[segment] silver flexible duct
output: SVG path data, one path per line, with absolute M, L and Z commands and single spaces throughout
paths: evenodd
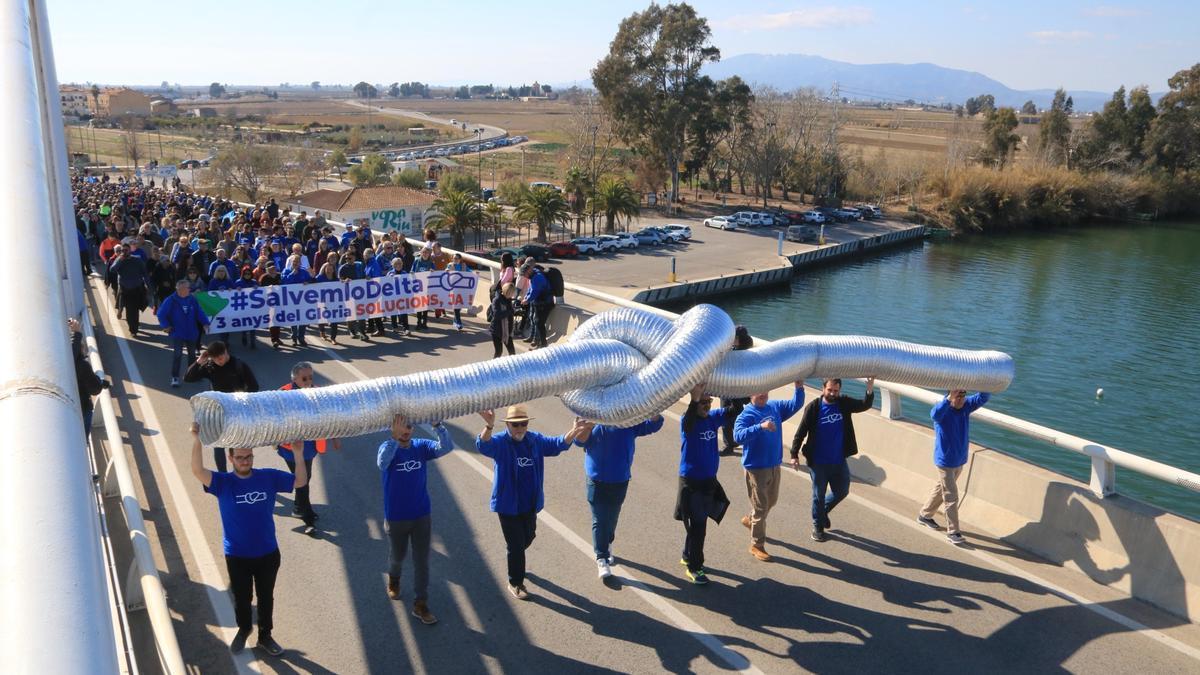
M 415 422 L 432 422 L 557 394 L 577 416 L 609 424 L 629 424 L 661 412 L 703 381 L 708 392 L 718 395 L 743 396 L 809 377 L 878 377 L 894 382 L 941 388 L 957 387 L 994 392 L 1007 388 L 1013 377 L 1013 360 L 1001 352 L 950 349 L 861 336 L 797 336 L 745 351 L 730 351 L 735 326 L 726 314 L 712 305 L 699 305 L 673 321 L 640 310 L 625 308 L 602 313 L 582 324 L 568 341 L 542 350 L 458 367 L 313 389 L 229 394 L 208 391 L 190 399 L 203 443 L 227 447 L 254 447 L 301 439 L 350 437 L 386 429 L 395 413 Z

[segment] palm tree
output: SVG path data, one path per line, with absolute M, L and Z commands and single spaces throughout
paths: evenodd
M 516 207 L 515 213 L 517 218 L 538 223 L 538 242 L 546 242 L 547 229 L 554 223 L 567 223 L 570 219 L 570 212 L 566 201 L 560 192 L 554 189 L 546 187 L 540 187 L 530 190 L 528 194 Z
M 571 166 L 567 173 L 564 182 L 564 191 L 569 197 L 570 210 L 575 214 L 577 222 L 576 233 L 579 234 L 579 228 L 591 188 L 589 177 L 583 169 L 577 166 Z
M 93 109 L 94 111 L 93 117 L 100 117 L 99 94 L 100 96 L 101 91 L 97 84 L 92 84 L 89 91 L 92 97 L 94 105 Z
M 486 221 L 492 225 L 495 241 L 497 246 L 502 246 L 501 239 L 501 229 L 506 220 L 506 215 L 502 206 L 494 201 L 490 201 L 483 209 L 483 214 Z
M 616 222 L 631 219 L 639 214 L 640 200 L 638 195 L 628 184 L 624 179 L 616 176 L 606 175 L 599 180 L 593 197 L 589 204 L 589 209 L 594 213 L 602 213 L 605 217 L 605 232 L 614 233 Z
M 449 190 L 445 192 L 433 202 L 434 213 L 426 220 L 427 224 L 435 230 L 446 229 L 450 231 L 452 238 L 452 248 L 459 250 L 464 249 L 465 235 L 466 231 L 481 220 L 481 210 L 475 195 L 467 192 Z

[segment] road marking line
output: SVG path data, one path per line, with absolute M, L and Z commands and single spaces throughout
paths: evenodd
M 620 565 L 615 565 L 622 571 L 622 577 L 635 593 L 653 607 L 678 628 L 686 632 L 699 642 L 723 662 L 737 672 L 762 675 L 762 671 L 757 668 L 743 655 L 727 647 L 721 640 L 705 631 L 701 626 L 655 592 Z M 539 519 L 586 556 L 588 560 L 594 560 L 594 552 L 589 544 L 545 509 L 538 514 Z M 451 453 L 477 472 L 490 483 L 494 473 L 480 460 L 464 451 Z M 355 377 L 361 380 L 373 379 L 328 347 L 323 348 Z M 423 430 L 433 436 L 433 432 L 422 424 Z
M 135 396 L 135 404 L 140 408 L 143 426 L 159 432 L 149 439 L 163 472 L 169 495 L 178 515 L 187 542 L 218 623 L 218 627 L 226 644 L 230 642 L 236 633 L 236 620 L 232 602 L 219 568 L 209 547 L 171 451 L 166 445 L 165 434 L 149 401 L 148 393 L 128 344 L 132 338 L 128 336 L 127 329 L 117 317 L 108 294 L 93 287 L 93 298 L 103 294 L 108 318 L 122 358 L 128 374 L 128 384 Z M 247 649 L 238 655 L 229 654 L 240 674 L 261 673 L 253 649 Z

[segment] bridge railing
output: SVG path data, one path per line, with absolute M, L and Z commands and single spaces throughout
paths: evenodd
M 45 7 L 43 0 L 6 0 L 0 4 L 0 79 L 6 86 L 0 104 L 0 199 L 6 210 L 0 229 L 7 239 L 23 245 L 0 247 L 0 285 L 8 291 L 0 297 L 0 368 L 0 418 L 5 427 L 5 469 L 0 474 L 0 489 L 7 510 L 6 534 L 10 542 L 0 560 L 0 595 L 3 599 L 3 631 L 0 635 L 0 673 L 116 673 L 119 669 L 100 528 L 79 405 L 78 390 L 66 321 L 82 304 L 80 265 L 70 205 L 57 83 L 51 53 Z
M 130 471 L 111 393 L 106 387 L 98 396 L 97 401 L 108 446 L 108 456 L 103 476 L 102 489 L 105 497 L 119 497 L 133 554 L 127 576 L 127 586 L 124 593 L 124 610 L 129 611 L 144 608 L 151 626 L 153 639 L 162 672 L 174 675 L 186 672 L 167 602 L 166 596 L 154 559 L 136 491 L 137 486 Z M 104 379 L 105 375 L 91 321 L 81 322 L 90 365 L 99 378 Z

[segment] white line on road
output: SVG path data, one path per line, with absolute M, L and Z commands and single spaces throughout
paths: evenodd
M 233 606 L 223 578 L 203 532 L 171 450 L 167 446 L 165 433 L 158 420 L 128 344 L 131 339 L 121 321 L 117 318 L 107 293 L 92 286 L 93 298 L 103 296 L 111 330 L 110 335 L 119 336 L 116 342 L 127 371 L 129 387 L 141 412 L 144 428 L 158 432 L 148 438 L 161 467 L 168 489 L 159 491 L 169 495 L 178 515 L 178 519 L 215 616 L 219 630 L 226 644 L 231 641 L 236 631 L 236 621 Z M 256 657 L 251 649 L 246 649 L 239 655 L 230 654 L 239 674 L 260 673 Z
M 635 593 L 676 626 L 693 637 L 723 662 L 737 672 L 749 673 L 761 675 L 762 671 L 757 668 L 743 655 L 729 648 L 716 637 L 712 635 L 620 565 L 616 565 L 623 579 Z M 542 510 L 538 515 L 539 519 L 586 556 L 589 561 L 594 560 L 594 552 L 589 544 L 546 510 Z M 492 472 L 485 464 L 466 452 L 453 452 L 453 456 L 458 457 L 490 483 L 492 479 Z M 327 352 L 355 377 L 361 380 L 372 379 L 332 349 L 324 347 Z M 424 429 L 429 435 L 433 435 L 430 430 Z

